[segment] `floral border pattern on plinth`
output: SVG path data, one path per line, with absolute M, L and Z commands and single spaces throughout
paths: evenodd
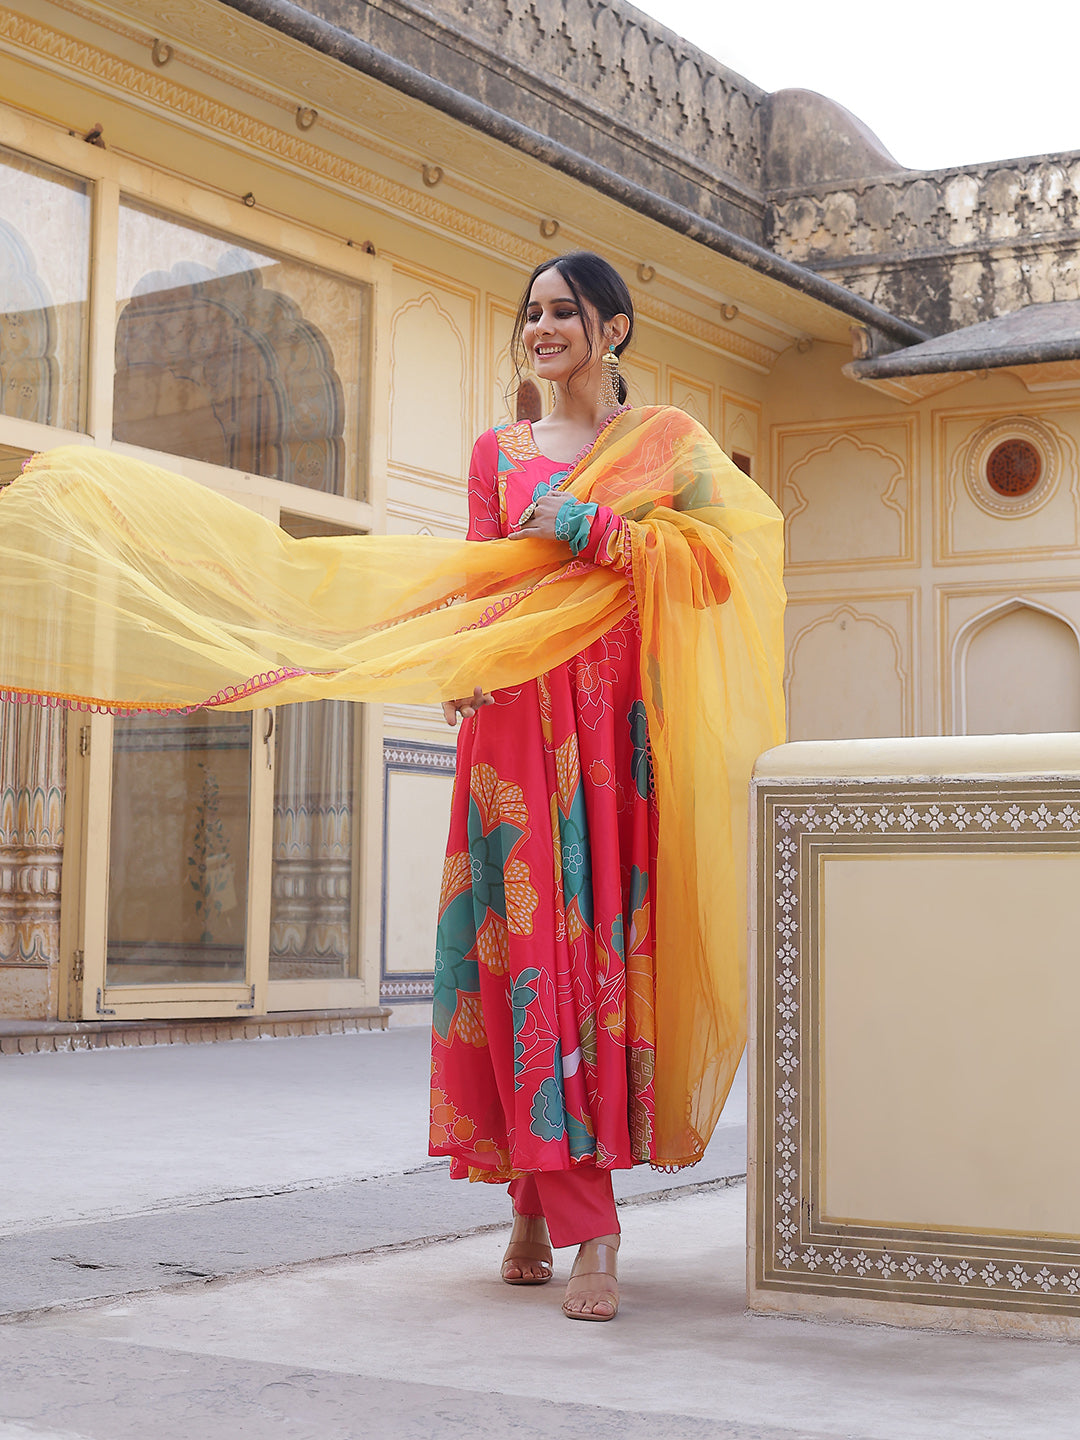
M 927 852 L 977 853 L 982 849 L 1080 849 L 1080 786 L 1072 780 L 1039 779 L 1010 781 L 866 782 L 766 785 L 759 792 L 759 991 L 760 1085 L 757 1285 L 761 1288 L 855 1295 L 887 1301 L 1080 1314 L 1080 1241 L 1019 1235 L 986 1236 L 855 1225 L 817 1224 L 811 1142 L 818 1101 L 812 1078 L 812 937 L 816 924 L 816 865 L 822 853 Z

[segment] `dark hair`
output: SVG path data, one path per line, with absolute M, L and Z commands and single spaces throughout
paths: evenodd
M 591 363 L 595 354 L 594 339 L 587 321 L 587 306 L 595 311 L 602 326 L 619 314 L 625 314 L 630 322 L 626 337 L 614 348 L 620 357 L 631 341 L 634 327 L 634 311 L 629 289 L 619 273 L 605 260 L 594 252 L 576 251 L 546 261 L 537 266 L 529 278 L 516 314 L 511 347 L 517 377 L 520 383 L 522 363 L 526 357 L 522 341 L 532 287 L 539 276 L 552 269 L 557 269 L 566 283 L 582 317 L 588 346 L 587 358 L 571 373 L 570 380 Z M 625 378 L 620 375 L 618 385 L 620 405 L 626 401 L 627 389 Z

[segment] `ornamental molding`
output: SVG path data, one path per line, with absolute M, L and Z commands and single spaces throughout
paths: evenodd
M 384 740 L 383 755 L 385 765 L 403 769 L 433 771 L 453 774 L 456 763 L 456 748 L 452 746 L 441 746 L 421 743 L 411 744 Z
M 757 1177 L 753 1285 L 764 1302 L 767 1291 L 881 1303 L 1080 1316 L 1080 1238 L 936 1231 L 925 1226 L 825 1221 L 820 1214 L 821 1097 L 817 1085 L 820 1002 L 818 992 L 819 875 L 823 858 L 837 856 L 1080 850 L 1080 783 L 1074 778 L 1042 777 L 1011 780 L 936 779 L 932 782 L 835 781 L 828 784 L 764 783 L 756 786 L 758 943 L 756 1117 Z
M 380 984 L 380 999 L 384 1001 L 405 1000 L 432 1000 L 434 993 L 434 979 L 404 980 L 384 980 Z

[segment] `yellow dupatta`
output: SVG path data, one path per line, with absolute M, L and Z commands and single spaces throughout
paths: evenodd
M 324 698 L 427 702 L 520 684 L 576 655 L 638 604 L 642 629 L 642 676 L 659 815 L 655 972 L 656 1164 L 676 1166 L 699 1160 L 716 1123 L 745 1043 L 745 881 L 748 783 L 755 756 L 783 739 L 782 520 L 778 510 L 689 416 L 665 406 L 628 411 L 607 427 L 561 488 L 578 499 L 609 506 L 628 522 L 634 577 L 568 559 L 564 543 L 548 540 L 469 542 L 429 537 L 292 538 L 265 519 L 196 483 L 136 460 L 78 445 L 39 454 L 0 497 L 0 694 L 114 710 L 178 710 L 210 705 L 235 710 Z M 628 984 L 647 993 L 649 977 L 628 976 Z

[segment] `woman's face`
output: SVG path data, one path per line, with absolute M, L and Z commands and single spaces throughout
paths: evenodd
M 597 314 L 591 307 L 583 315 L 572 295 L 570 288 L 558 269 L 554 267 L 542 273 L 534 283 L 530 293 L 522 339 L 534 371 L 539 378 L 565 384 L 574 372 L 578 371 L 574 386 L 588 385 L 592 370 L 600 367 L 602 352 Z M 593 332 L 594 352 L 592 366 L 577 370 L 588 360 L 589 349 L 588 334 Z

